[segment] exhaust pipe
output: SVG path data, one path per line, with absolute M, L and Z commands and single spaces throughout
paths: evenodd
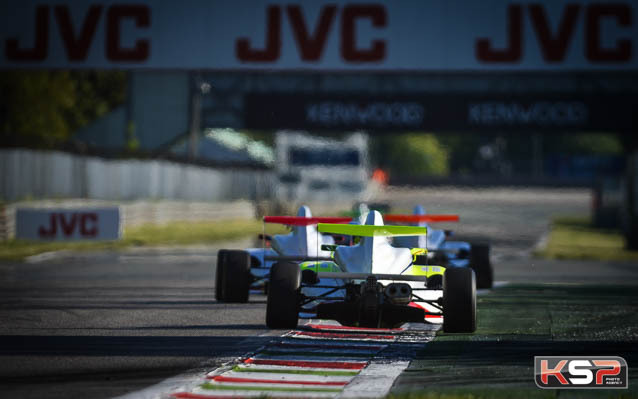
M 390 283 L 385 289 L 384 293 L 389 302 L 396 305 L 406 305 L 411 302 L 412 292 L 410 285 L 406 283 Z

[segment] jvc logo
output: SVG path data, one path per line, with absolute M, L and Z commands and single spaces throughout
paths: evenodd
M 541 388 L 562 389 L 587 388 L 624 389 L 628 388 L 628 367 L 626 362 L 622 357 L 578 356 L 535 356 L 534 360 L 535 366 L 535 383 Z
M 78 230 L 81 237 L 95 237 L 98 233 L 98 216 L 95 212 L 81 213 L 54 213 L 56 212 L 50 214 L 49 226 L 39 226 L 38 233 L 41 238 L 54 238 L 59 235 L 58 230 L 58 224 L 60 228 L 60 231 L 64 237 L 71 237 Z

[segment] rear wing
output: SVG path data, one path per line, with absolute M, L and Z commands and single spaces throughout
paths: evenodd
M 366 237 L 390 237 L 427 235 L 427 227 L 421 227 L 412 226 L 362 225 L 337 224 L 319 223 L 317 228 L 319 232 L 324 233 Z
M 295 226 L 304 226 L 315 225 L 321 223 L 341 224 L 348 223 L 352 221 L 352 217 L 314 217 L 292 216 L 264 216 L 263 219 L 264 223 L 272 223 L 288 225 Z
M 428 223 L 439 222 L 459 222 L 459 215 L 449 214 L 436 214 L 414 215 L 388 214 L 383 217 L 386 222 L 413 223 L 417 223 L 424 222 Z

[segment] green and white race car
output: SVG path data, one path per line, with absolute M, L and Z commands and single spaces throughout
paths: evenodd
M 442 322 L 444 332 L 470 333 L 476 330 L 476 280 L 474 271 L 470 268 L 447 268 L 436 265 L 428 265 L 427 249 L 421 248 L 394 248 L 389 241 L 390 237 L 427 235 L 427 227 L 399 226 L 385 226 L 380 212 L 372 211 L 366 216 L 364 225 L 318 223 L 317 229 L 319 233 L 360 237 L 359 243 L 351 246 L 323 246 L 323 250 L 333 250 L 332 260 L 304 262 L 300 263 L 281 261 L 274 264 L 270 271 L 270 285 L 267 302 L 266 323 L 270 328 L 296 328 L 301 313 L 312 313 L 312 318 L 336 320 L 343 325 L 377 328 L 382 327 L 396 327 L 408 322 L 431 323 Z

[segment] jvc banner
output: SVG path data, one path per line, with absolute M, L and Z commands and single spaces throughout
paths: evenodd
M 637 0 L 621 0 L 603 2 L 596 0 L 575 0 L 571 1 L 537 0 L 533 2 L 494 0 L 487 2 L 471 0 L 370 0 L 300 0 L 284 1 L 262 0 L 193 0 L 177 2 L 171 0 L 101 1 L 69 0 L 22 0 L 0 2 L 0 68 L 123 68 L 205 70 L 419 71 L 633 71 L 638 67 L 636 44 L 638 38 Z
M 120 238 L 120 221 L 119 208 L 115 207 L 105 208 L 48 209 L 42 208 L 37 209 L 29 208 L 21 208 L 16 210 L 16 239 L 65 241 L 116 240 Z

